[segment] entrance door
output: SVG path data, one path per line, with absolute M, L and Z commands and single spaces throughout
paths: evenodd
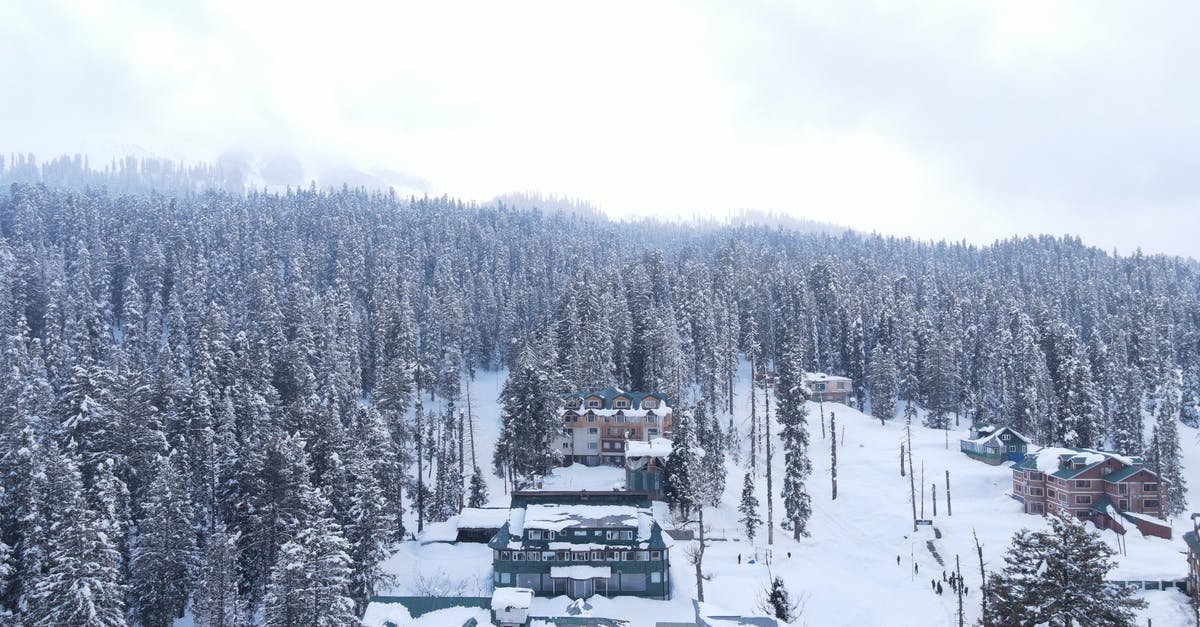
M 572 593 L 570 596 L 573 598 L 587 598 L 593 596 L 594 592 L 593 579 L 587 579 L 585 580 L 571 580 Z

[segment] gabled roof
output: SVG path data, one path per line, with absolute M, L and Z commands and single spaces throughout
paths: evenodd
M 1102 478 L 1105 482 L 1116 483 L 1126 479 L 1144 470 L 1153 473 L 1141 466 L 1127 466 L 1119 470 L 1110 473 Z
M 599 390 L 568 394 L 564 395 L 563 399 L 572 398 L 583 400 L 592 397 L 599 397 L 603 400 L 601 409 L 613 409 L 613 401 L 618 397 L 626 397 L 631 399 L 631 407 L 640 409 L 643 399 L 652 398 L 659 399 L 661 406 L 669 406 L 669 399 L 665 394 L 658 392 L 630 392 L 615 386 L 610 386 Z
M 1026 444 L 1032 444 L 1032 440 L 1023 435 L 1014 429 L 1006 426 L 983 433 L 980 437 L 973 440 L 967 440 L 965 441 L 981 444 L 996 440 L 1004 433 L 1010 433 L 1017 439 Z

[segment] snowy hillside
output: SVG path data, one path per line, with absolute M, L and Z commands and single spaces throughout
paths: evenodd
M 1044 528 L 1044 518 L 1022 514 L 1020 505 L 1006 494 L 1011 487 L 1011 470 L 972 460 L 958 451 L 958 439 L 966 435 L 966 424 L 948 432 L 913 425 L 914 463 L 919 481 L 924 464 L 925 501 L 922 509 L 918 484 L 918 517 L 934 520 L 933 525 L 913 534 L 908 478 L 899 476 L 899 448 L 905 434 L 901 417 L 884 425 L 870 416 L 840 404 L 809 404 L 809 425 L 814 472 L 807 486 L 813 499 L 812 536 L 796 543 L 778 524 L 784 510 L 777 494 L 782 484 L 782 454 L 777 440 L 774 473 L 776 529 L 773 546 L 766 543 L 766 529 L 760 529 L 755 542 L 746 542 L 737 511 L 748 449 L 746 429 L 749 419 L 748 368 L 743 365 L 738 387 L 735 420 L 743 443 L 740 463 L 730 455 L 725 493 L 719 508 L 705 512 L 713 542 L 705 555 L 705 601 L 730 613 L 759 614 L 759 597 L 770 576 L 782 576 L 789 590 L 805 599 L 804 617 L 798 625 L 887 625 L 920 626 L 956 624 L 957 600 L 947 585 L 941 597 L 931 590 L 930 578 L 941 580 L 943 570 L 952 573 L 957 556 L 968 591 L 962 602 L 969 625 L 979 618 L 979 563 L 972 534 L 979 535 L 986 569 L 999 569 L 1012 534 L 1023 527 Z M 491 552 L 483 545 L 420 544 L 408 541 L 385 566 L 398 576 L 396 585 L 382 594 L 487 595 L 491 571 Z M 672 555 L 673 599 L 658 601 L 625 597 L 592 599 L 594 615 L 630 618 L 635 626 L 653 626 L 656 620 L 692 620 L 695 579 L 683 553 L 686 543 L 679 543 Z M 1119 556 L 1114 578 L 1174 579 L 1184 576 L 1186 565 L 1181 533 L 1189 528 L 1185 520 L 1176 520 L 1174 540 L 1145 538 L 1132 531 L 1124 540 L 1127 556 Z M 578 465 L 557 470 L 546 482 L 547 488 L 604 490 L 622 481 L 623 472 L 610 468 L 587 468 Z M 1142 614 L 1156 625 L 1186 625 L 1186 597 L 1174 591 L 1141 593 L 1150 605 Z M 475 417 L 480 455 L 487 455 L 499 429 L 499 408 L 492 402 L 477 401 Z M 826 423 L 836 414 L 838 429 L 838 498 L 831 500 L 829 434 L 823 438 L 819 421 L 823 411 Z M 471 386 L 474 399 L 494 399 L 503 383 L 504 373 L 485 373 Z M 1185 429 L 1184 448 L 1186 468 L 1200 468 L 1200 449 L 1194 431 Z M 569 600 L 535 598 L 534 614 L 562 613 Z M 507 505 L 500 481 L 488 472 L 491 505 Z M 766 481 L 757 480 L 761 517 L 766 518 Z M 945 472 L 950 471 L 952 516 L 946 512 Z M 1104 530 L 1103 539 L 1116 549 L 1117 534 Z M 933 512 L 932 483 L 937 485 L 937 516 Z M 763 412 L 760 390 L 758 413 Z

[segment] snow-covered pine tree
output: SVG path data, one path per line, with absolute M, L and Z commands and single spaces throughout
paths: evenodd
M 725 487 L 726 479 L 724 439 L 715 411 L 711 417 L 707 414 L 709 406 L 701 400 L 696 407 L 693 420 L 699 430 L 699 446 L 705 453 L 700 461 L 701 473 L 707 480 L 700 485 L 702 502 L 707 506 L 716 507 L 719 503 Z
M 172 459 L 160 457 L 141 509 L 142 514 L 137 523 L 137 534 L 132 545 L 130 561 L 130 594 L 138 621 L 148 627 L 169 627 L 178 618 L 182 616 L 192 588 L 192 578 L 196 575 L 197 556 L 191 509 L 183 479 L 179 474 Z
M 200 627 L 237 627 L 246 623 L 239 593 L 239 561 L 238 538 L 236 533 L 230 533 L 223 522 L 218 522 L 208 537 L 208 543 L 200 566 L 192 599 L 192 614 L 194 623 Z
M 739 519 L 745 529 L 748 540 L 753 542 L 757 528 L 763 523 L 758 514 L 759 503 L 755 491 L 753 472 L 747 472 L 744 476 L 742 495 L 738 510 L 741 515 Z
M 680 403 L 675 406 L 673 413 L 673 434 L 671 458 L 665 469 L 664 480 L 664 491 L 667 502 L 686 518 L 691 513 L 692 509 L 705 501 L 702 484 L 705 480 L 702 463 L 704 452 L 699 445 L 697 437 L 697 430 L 691 410 Z
M 557 411 L 561 404 L 558 397 L 557 378 L 534 353 L 532 343 L 526 342 L 503 389 L 499 400 L 503 408 L 501 432 L 493 455 L 493 462 L 498 472 L 507 469 L 518 483 L 528 483 L 549 473 L 562 454 L 553 447 L 554 439 L 560 431 Z
M 876 418 L 882 421 L 890 420 L 895 417 L 895 408 L 897 396 L 897 382 L 895 366 L 889 354 L 885 348 L 877 344 L 871 354 L 868 385 L 870 390 L 871 414 Z
M 1095 533 L 1073 518 L 1052 514 L 1048 516 L 1051 528 L 1049 532 L 1022 530 L 1014 535 L 1012 544 L 1004 556 L 1005 566 L 1000 572 L 990 574 L 986 588 L 987 612 L 983 617 L 984 625 L 1093 625 L 1105 627 L 1133 627 L 1135 611 L 1146 603 L 1134 597 L 1133 589 L 1106 581 L 1106 575 L 1116 564 L 1112 558 L 1115 552 Z
M 1186 497 L 1187 488 L 1182 465 L 1182 452 L 1178 429 L 1179 419 L 1181 376 L 1178 369 L 1170 368 L 1165 371 L 1163 384 L 1159 394 L 1157 411 L 1152 433 L 1152 443 L 1147 455 L 1148 467 L 1158 473 L 1165 490 L 1160 496 L 1166 517 L 1174 517 L 1187 510 Z
M 809 438 L 807 427 L 807 403 L 809 394 L 803 380 L 804 370 L 804 359 L 800 336 L 795 333 L 789 333 L 788 342 L 778 364 L 778 376 L 775 392 L 778 402 L 777 419 L 781 426 L 780 438 L 785 454 L 782 496 L 785 510 L 784 518 L 791 528 L 795 541 L 810 534 L 806 525 L 812 512 L 810 496 L 807 492 L 805 483 L 812 471 L 812 464 L 808 454 Z
M 348 553 L 349 548 L 340 528 L 329 514 L 330 503 L 317 489 L 305 486 L 302 497 L 303 511 L 298 533 L 280 547 L 264 600 L 263 623 L 266 627 L 290 627 L 294 625 L 330 626 L 353 625 L 358 623 L 350 593 L 352 575 Z
M 103 528 L 96 513 L 86 505 L 78 465 L 72 455 L 61 453 L 53 443 L 48 448 L 45 466 L 46 480 L 38 483 L 37 499 L 49 525 L 44 536 L 44 563 L 24 570 L 34 578 L 25 597 L 23 618 L 28 624 L 49 625 L 84 625 L 104 627 L 117 627 L 126 625 L 124 600 L 126 592 L 119 551 Z
M 474 508 L 480 508 L 485 506 L 488 500 L 488 492 L 486 483 L 478 466 L 474 466 L 472 472 L 469 489 L 468 506 Z

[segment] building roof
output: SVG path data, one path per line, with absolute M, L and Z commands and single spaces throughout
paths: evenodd
M 639 508 L 629 505 L 534 504 L 522 508 L 515 508 L 511 510 L 508 518 L 510 531 L 513 535 L 522 535 L 525 529 L 552 530 L 558 532 L 571 528 L 601 529 L 639 527 L 639 520 L 643 515 Z
M 848 377 L 836 375 L 831 375 L 821 372 L 804 372 L 803 379 L 807 382 L 850 382 L 853 380 Z
M 534 591 L 528 588 L 508 587 L 498 587 L 494 589 L 490 602 L 490 606 L 492 610 L 502 611 L 512 609 L 529 609 L 534 595 Z
M 979 444 L 983 444 L 993 440 L 998 440 L 1002 434 L 1009 433 L 1025 444 L 1032 444 L 1032 440 L 1012 428 L 1007 426 L 998 428 L 986 426 L 981 429 L 976 429 L 977 432 L 983 432 L 978 438 L 972 439 L 967 439 L 963 441 Z
M 1146 469 L 1141 466 L 1127 466 L 1119 470 L 1110 473 L 1102 478 L 1105 482 L 1116 483 L 1126 479 Z
M 626 443 L 626 449 L 624 453 L 628 457 L 646 457 L 665 458 L 670 456 L 672 452 L 672 441 L 664 438 L 653 438 L 649 442 L 645 442 L 637 440 L 631 440 Z
M 1200 556 L 1200 538 L 1195 531 L 1189 531 L 1184 534 L 1184 540 L 1190 552 L 1196 555 Z
M 456 528 L 461 529 L 499 529 L 509 518 L 509 508 L 466 508 L 462 509 L 457 518 Z
M 599 390 L 569 394 L 563 395 L 564 399 L 570 398 L 583 399 L 595 396 L 599 397 L 603 400 L 601 409 L 613 409 L 613 401 L 618 397 L 625 397 L 630 398 L 632 408 L 640 408 L 643 400 L 647 398 L 657 398 L 660 402 L 660 410 L 670 411 L 668 396 L 659 392 L 631 392 L 615 386 L 609 387 Z

